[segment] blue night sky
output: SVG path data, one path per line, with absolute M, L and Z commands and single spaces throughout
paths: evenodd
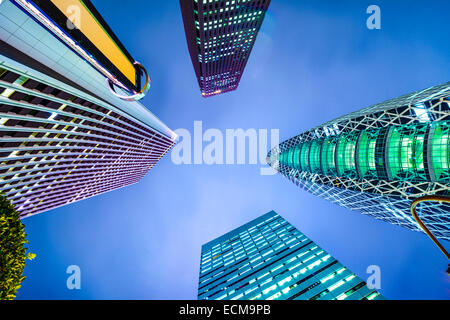
M 37 254 L 36 260 L 29 263 L 25 271 L 27 278 L 18 294 L 18 299 L 196 299 L 201 245 L 271 210 L 277 212 L 363 279 L 367 279 L 366 268 L 372 264 L 382 267 L 381 292 L 389 299 L 450 299 L 450 278 L 444 274 L 448 261 L 426 236 L 361 215 L 304 192 L 280 175 L 260 176 L 260 165 L 174 165 L 170 153 L 138 184 L 24 220 L 32 251 Z M 193 121 L 202 120 L 204 129 L 279 129 L 282 141 L 329 120 L 388 99 L 449 81 L 450 77 L 450 49 L 448 17 L 450 1 L 375 1 L 273 0 L 238 90 L 232 93 L 205 99 L 201 97 L 188 53 L 178 0 L 162 1 L 135 0 L 131 1 L 91 0 L 133 56 L 147 67 L 153 80 L 152 90 L 143 103 L 172 129 L 183 128 L 193 131 Z M 366 28 L 366 9 L 372 3 L 381 7 L 383 29 L 371 31 Z M 73 292 L 66 288 L 66 268 L 71 265 L 79 265 L 82 273 L 82 290 Z

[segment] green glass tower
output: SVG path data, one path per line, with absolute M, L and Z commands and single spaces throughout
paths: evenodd
M 450 82 L 379 104 L 345 116 L 322 125 L 284 142 L 269 152 L 268 161 L 271 166 L 300 187 L 314 194 L 341 205 L 393 224 L 418 231 L 422 230 L 415 221 L 410 212 L 411 202 L 418 198 L 431 195 L 450 196 Z M 450 240 L 450 206 L 443 204 L 423 203 L 417 210 L 423 221 L 438 238 Z
M 376 300 L 385 299 L 377 291 L 369 288 L 366 283 L 276 213 L 272 211 L 204 245 L 202 249 L 198 295 L 198 300 Z

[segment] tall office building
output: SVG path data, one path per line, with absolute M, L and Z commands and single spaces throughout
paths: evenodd
M 180 0 L 181 9 L 183 18 L 188 47 L 202 95 L 207 97 L 231 91 L 237 88 L 269 5 L 271 0 Z
M 272 211 L 204 245 L 202 250 L 198 296 L 198 300 L 378 300 L 385 298 L 376 291 L 368 288 L 367 284 L 276 213 Z
M 0 5 L 0 192 L 11 200 L 23 218 L 132 184 L 137 183 L 175 143 L 177 137 L 169 128 L 138 102 L 125 102 L 112 94 L 105 80 L 105 75 L 92 65 L 98 61 L 87 61 L 80 51 L 68 46 L 60 35 L 78 44 L 69 34 L 62 31 L 56 35 L 39 18 L 52 16 L 59 11 L 45 11 L 46 15 L 39 15 L 41 7 L 33 7 L 33 3 L 26 1 L 3 1 Z M 117 73 L 118 82 L 128 79 L 120 75 L 119 64 L 110 63 L 107 69 Z M 74 4 L 74 0 L 56 1 L 35 1 L 45 8 L 44 4 Z M 134 73 L 132 68 L 128 70 L 130 86 L 138 85 L 138 81 L 133 81 Z M 88 23 L 88 17 L 84 16 L 82 20 Z M 90 55 L 90 59 L 94 60 L 95 55 Z M 89 46 L 91 52 L 96 51 Z M 55 31 L 58 26 L 55 21 Z M 118 54 L 122 51 L 116 48 Z
M 411 202 L 420 197 L 432 195 L 450 196 L 450 83 L 441 85 L 397 98 L 350 114 L 324 124 L 282 143 L 268 154 L 268 161 L 273 168 L 303 189 L 340 205 L 384 221 L 418 231 L 422 231 L 411 215 L 410 210 Z M 450 207 L 442 203 L 423 203 L 416 209 L 423 221 L 438 238 L 450 240 Z

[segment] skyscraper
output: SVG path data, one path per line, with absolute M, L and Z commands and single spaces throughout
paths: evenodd
M 202 249 L 198 295 L 198 300 L 351 300 L 374 300 L 385 299 L 375 290 L 369 289 L 365 282 L 358 277 L 276 213 L 272 211 L 204 245 Z
M 207 97 L 231 91 L 237 88 L 269 5 L 270 0 L 190 0 L 180 0 L 181 9 L 183 18 L 188 47 L 202 95 Z
M 3 1 L 0 5 L 0 192 L 11 200 L 23 217 L 27 217 L 138 182 L 170 149 L 176 141 L 177 135 L 138 102 L 126 102 L 112 93 L 105 80 L 106 76 L 93 66 L 100 61 L 93 61 L 96 55 L 91 55 L 89 62 L 81 53 L 85 48 L 67 33 L 59 30 L 56 35 L 31 13 L 40 14 L 39 8 L 26 1 Z M 111 77 L 119 84 L 127 78 L 120 76 L 119 66 L 111 63 L 107 69 L 118 75 Z M 128 69 L 130 86 L 140 90 L 138 80 L 132 83 L 134 70 Z M 80 46 L 76 51 L 61 39 L 61 35 Z M 38 2 L 61 4 L 59 0 Z M 41 17 L 53 16 L 55 12 L 51 11 Z M 103 62 L 107 64 L 109 60 L 105 58 Z M 21 4 L 27 4 L 26 10 Z
M 324 124 L 282 143 L 268 154 L 268 161 L 273 168 L 303 189 L 340 205 L 384 221 L 418 231 L 422 231 L 411 215 L 410 208 L 412 201 L 422 196 L 437 195 L 446 196 L 450 195 L 450 82 L 381 103 L 350 114 Z M 442 203 L 422 203 L 417 211 L 423 221 L 438 238 L 450 240 L 450 207 Z

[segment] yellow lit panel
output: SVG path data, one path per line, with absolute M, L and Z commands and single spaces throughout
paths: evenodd
M 74 7 L 79 9 L 80 16 L 78 28 L 92 44 L 98 48 L 114 65 L 123 75 L 135 85 L 136 85 L 136 70 L 133 64 L 117 45 L 115 42 L 105 30 L 85 5 L 82 0 L 50 0 L 69 20 L 72 16 Z

